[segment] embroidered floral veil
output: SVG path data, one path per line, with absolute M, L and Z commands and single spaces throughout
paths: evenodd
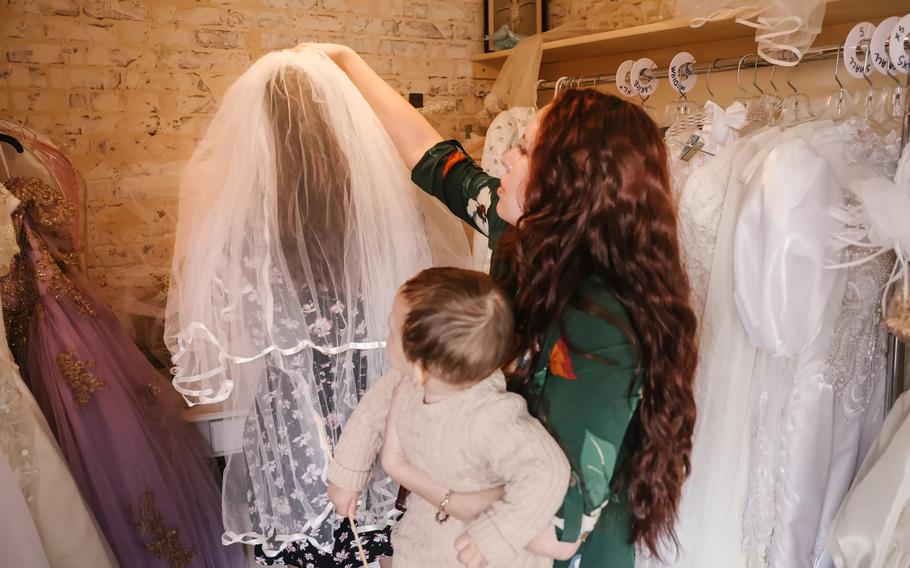
M 267 553 L 279 550 L 288 542 L 307 539 L 323 547 L 331 546 L 333 513 L 326 496 L 325 471 L 342 426 L 364 392 L 387 368 L 383 346 L 395 290 L 409 277 L 429 265 L 469 265 L 467 239 L 457 220 L 409 182 L 409 172 L 371 109 L 344 73 L 317 49 L 273 52 L 260 59 L 232 86 L 181 178 L 180 208 L 165 335 L 174 362 L 174 386 L 190 404 L 224 402 L 232 418 L 215 440 L 228 453 L 223 492 L 225 541 L 263 545 Z M 381 473 L 374 475 L 362 497 L 357 519 L 362 531 L 384 526 L 398 490 Z

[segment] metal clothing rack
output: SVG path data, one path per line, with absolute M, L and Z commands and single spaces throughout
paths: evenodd
M 890 409 L 901 394 L 910 388 L 910 346 L 899 341 L 896 336 L 890 335 L 888 347 L 886 394 L 886 408 Z M 907 92 L 902 101 L 902 125 L 900 150 L 902 154 L 910 141 L 910 102 Z M 910 90 L 910 71 L 905 78 L 905 90 Z M 903 39 L 906 47 L 910 35 Z
M 717 72 L 738 71 L 744 68 L 751 69 L 771 67 L 776 65 L 751 54 L 757 61 L 743 65 L 744 57 L 725 58 L 687 64 L 680 68 L 685 74 L 705 75 Z M 844 47 L 836 44 L 808 49 L 799 63 L 829 60 L 843 55 Z M 597 74 L 591 75 L 567 78 L 571 87 L 586 87 L 613 83 L 617 79 L 617 74 Z M 670 73 L 670 67 L 662 67 L 642 72 L 642 76 L 651 79 L 661 79 L 668 78 Z M 539 81 L 537 87 L 538 91 L 554 90 L 560 80 Z M 904 38 L 905 46 L 910 46 L 910 38 Z M 858 50 L 866 50 L 866 45 L 859 45 Z
M 898 397 L 906 390 L 910 390 L 910 348 L 892 335 L 888 336 L 885 403 L 887 411 L 891 408 Z M 745 57 L 734 57 L 687 64 L 680 68 L 683 74 L 708 75 L 714 72 L 741 71 Z M 537 91 L 555 90 L 563 82 L 572 88 L 597 86 L 599 84 L 613 84 L 616 80 L 617 74 L 597 74 L 556 80 L 538 81 Z M 905 92 L 901 101 L 902 106 L 901 153 L 910 141 L 910 73 L 908 73 L 904 84 Z M 812 62 L 833 59 L 843 55 L 845 47 L 838 45 L 830 45 L 809 49 L 798 63 Z M 641 75 L 649 79 L 659 79 L 668 78 L 670 74 L 670 67 L 662 67 L 644 71 Z M 746 65 L 748 70 L 773 66 L 775 65 L 756 56 L 755 61 Z M 865 44 L 857 46 L 859 50 L 868 51 L 868 40 Z M 905 47 L 910 46 L 910 34 L 903 39 Z

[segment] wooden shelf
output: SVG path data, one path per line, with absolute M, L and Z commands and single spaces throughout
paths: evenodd
M 754 41 L 755 30 L 732 20 L 712 22 L 697 28 L 690 27 L 688 19 L 678 18 L 645 25 L 547 42 L 543 44 L 542 66 L 551 65 L 569 61 L 599 59 L 625 54 L 647 52 L 672 48 L 687 48 L 693 45 L 716 43 L 729 43 L 733 40 Z M 838 0 L 828 4 L 824 24 L 827 29 L 836 25 L 839 29 L 855 22 L 866 20 L 876 23 L 881 18 L 894 15 L 903 15 L 910 10 L 907 0 Z M 471 59 L 480 70 L 480 75 L 488 75 L 501 67 L 512 50 L 477 55 Z

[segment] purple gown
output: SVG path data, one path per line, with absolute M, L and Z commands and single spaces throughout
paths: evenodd
M 21 253 L 14 260 L 9 275 L 0 280 L 9 341 L 22 373 L 51 424 L 75 479 L 123 568 L 233 568 L 245 565 L 242 547 L 221 545 L 221 498 L 211 463 L 205 458 L 195 431 L 181 419 L 179 404 L 167 380 L 156 371 L 127 336 L 112 313 L 90 289 L 73 257 L 69 228 L 72 223 L 72 207 L 43 180 L 15 178 L 5 184 L 23 203 L 14 214 Z

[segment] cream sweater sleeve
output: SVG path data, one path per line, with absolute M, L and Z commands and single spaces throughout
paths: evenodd
M 525 401 L 517 395 L 507 395 L 483 412 L 484 419 L 476 421 L 472 434 L 478 447 L 487 453 L 492 473 L 504 481 L 505 489 L 504 497 L 466 526 L 467 530 L 492 567 L 506 566 L 550 523 L 564 500 L 570 477 L 569 464 L 562 450 L 541 424 L 528 413 Z
M 389 371 L 378 380 L 365 394 L 358 404 L 343 428 L 342 434 L 335 448 L 335 453 L 328 472 L 328 481 L 342 488 L 360 491 L 368 481 L 373 466 L 382 444 L 386 421 L 393 394 L 402 379 L 402 375 L 394 371 Z

